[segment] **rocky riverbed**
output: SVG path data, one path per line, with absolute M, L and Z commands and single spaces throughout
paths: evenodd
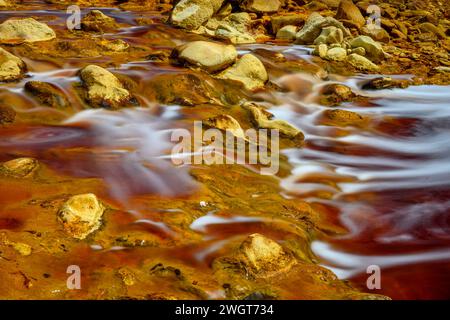
M 450 7 L 446 1 L 256 0 L 112 0 L 28 1 L 0 0 L 0 299 L 377 299 L 446 297 L 449 265 L 448 192 L 448 146 L 440 144 L 441 133 L 448 142 L 449 116 L 444 112 L 449 96 L 444 94 L 450 84 Z M 234 137 L 247 139 L 242 132 L 248 129 L 276 129 L 280 135 L 279 171 L 271 175 L 261 175 L 258 164 L 195 164 L 176 166 L 168 158 L 173 144 L 169 135 L 181 127 L 191 132 L 195 121 L 203 121 L 205 127 L 231 132 Z M 323 247 L 326 242 L 340 247 L 345 254 L 380 256 L 369 263 L 398 269 L 387 271 L 383 290 L 366 288 L 364 260 L 349 277 L 332 251 Z M 380 220 L 370 213 L 388 212 L 387 207 L 403 210 L 411 203 L 425 204 L 433 199 L 441 224 L 429 226 L 406 219 L 393 230 L 386 215 Z M 430 261 L 444 274 L 424 293 L 415 292 L 402 277 L 409 264 L 416 266 L 418 278 Z M 399 256 L 430 249 L 423 261 L 419 253 L 407 263 L 385 263 L 387 253 L 395 255 L 397 247 Z M 383 186 L 347 192 L 345 186 L 371 179 L 373 171 L 380 175 L 373 180 Z M 394 240 L 382 248 L 376 235 L 406 230 L 401 245 Z M 69 265 L 81 269 L 81 289 L 67 287 Z M 372 223 L 378 227 L 352 238 L 353 230 Z M 406 168 L 404 175 L 382 175 L 396 168 Z M 415 88 L 428 88 L 424 93 L 414 96 Z M 429 169 L 443 163 L 442 171 Z M 418 112 L 413 100 L 422 101 Z

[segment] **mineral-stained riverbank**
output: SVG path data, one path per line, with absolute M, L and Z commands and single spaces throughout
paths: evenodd
M 408 264 L 385 263 L 387 254 L 399 258 L 417 253 L 409 262 L 417 268 L 413 275 L 427 278 L 426 263 L 435 263 L 431 270 L 448 271 L 448 256 L 443 254 L 449 247 L 446 170 L 448 147 L 441 143 L 449 129 L 445 97 L 439 89 L 450 83 L 448 4 L 437 1 L 377 1 L 381 16 L 379 28 L 367 28 L 369 1 L 220 1 L 183 0 L 179 1 L 4 1 L 0 1 L 0 224 L 0 298 L 77 299 L 369 299 L 446 297 L 445 276 L 428 282 L 428 293 L 414 291 L 405 275 Z M 200 120 L 215 128 L 237 133 L 248 128 L 279 128 L 282 154 L 279 173 L 273 176 L 260 175 L 257 167 L 237 164 L 175 166 L 166 158 L 172 147 L 169 136 L 177 127 L 192 130 L 192 122 Z M 346 253 L 380 256 L 367 260 L 384 268 L 400 268 L 386 274 L 382 291 L 365 288 L 364 262 L 356 266 L 350 283 L 332 250 L 323 249 L 323 240 L 338 246 Z M 67 288 L 68 266 L 79 266 L 82 274 L 80 291 Z M 439 220 L 428 225 L 427 219 L 405 219 L 411 203 L 424 205 L 420 211 Z M 378 175 L 383 192 L 370 186 L 349 193 L 346 188 L 372 177 Z M 69 30 L 66 23 L 74 16 L 65 9 L 74 4 L 81 6 L 81 27 Z M 416 85 L 430 85 L 431 98 L 421 91 L 415 98 L 421 105 L 413 105 Z M 374 226 L 355 236 L 351 225 L 365 226 Z M 422 166 L 424 173 L 415 175 L 401 169 Z M 389 214 L 392 207 L 399 210 L 381 220 L 372 212 Z M 428 171 L 438 163 L 445 164 L 440 170 Z M 395 102 L 404 103 L 405 112 L 396 108 Z M 387 243 L 381 251 L 378 235 Z M 430 114 L 415 110 L 428 107 Z M 437 144 L 437 149 L 422 147 Z

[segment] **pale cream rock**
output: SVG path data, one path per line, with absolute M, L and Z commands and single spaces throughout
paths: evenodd
M 39 22 L 32 18 L 17 19 L 9 19 L 0 24 L 0 42 L 30 42 L 45 41 L 50 40 L 56 38 L 54 30 L 49 27 L 44 23 Z
M 94 65 L 90 65 L 83 68 L 80 73 L 80 77 L 83 81 L 87 90 L 87 98 L 89 102 L 95 106 L 104 106 L 117 107 L 119 106 L 131 98 L 129 91 L 124 88 L 122 84 L 117 78 L 117 77 L 107 70 L 101 67 Z
M 244 84 L 245 88 L 252 90 L 263 87 L 268 80 L 268 75 L 266 70 L 262 62 L 258 58 L 251 54 L 245 54 L 235 64 L 218 75 L 218 77 L 224 79 L 228 79 L 238 81 Z
M 105 209 L 103 205 L 94 194 L 88 193 L 90 194 L 84 194 L 72 196 L 62 207 L 58 213 L 58 219 L 63 224 L 65 231 L 75 238 L 81 240 L 86 238 L 90 234 L 99 229 L 102 223 L 102 219 Z
M 22 59 L 19 58 L 0 47 L 0 81 L 11 81 L 16 80 L 22 78 L 22 77 L 26 70 L 26 66 Z
M 182 62 L 188 63 L 189 65 L 196 66 L 208 72 L 216 72 L 224 69 L 235 62 L 237 57 L 237 51 L 233 45 L 226 45 L 219 43 L 204 41 L 195 41 L 184 45 L 176 49 L 178 54 L 178 59 Z

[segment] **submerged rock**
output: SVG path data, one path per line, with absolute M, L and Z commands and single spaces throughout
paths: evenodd
M 353 54 L 348 55 L 346 61 L 356 68 L 357 69 L 364 71 L 371 71 L 375 72 L 379 71 L 380 68 L 375 64 L 368 59 L 355 53 L 351 53 Z
M 69 103 L 63 91 L 55 85 L 51 83 L 38 81 L 30 81 L 25 84 L 24 88 L 27 92 L 33 96 L 42 104 L 55 108 L 65 108 L 69 106 Z
M 408 87 L 410 81 L 401 79 L 400 80 L 394 79 L 390 77 L 378 77 L 370 80 L 362 86 L 362 89 L 367 90 L 377 90 L 395 88 L 404 88 Z
M 15 110 L 10 106 L 0 104 L 0 126 L 4 126 L 12 124 L 15 120 L 16 114 Z
M 8 238 L 7 234 L 1 231 L 0 236 L 0 245 L 4 245 L 8 246 L 12 248 L 21 255 L 24 256 L 28 256 L 32 254 L 32 247 L 29 245 L 25 243 L 12 241 Z
M 218 11 L 222 5 L 223 0 L 180 0 L 175 6 L 172 12 L 171 17 L 171 21 L 173 25 L 181 27 L 190 30 L 194 30 L 198 28 L 206 22 L 212 17 L 214 13 Z
M 228 115 L 221 115 L 205 120 L 204 123 L 207 126 L 230 132 L 236 137 L 241 138 L 245 140 L 246 138 L 243 130 L 240 125 L 238 121 L 232 117 Z
M 211 73 L 222 70 L 234 63 L 237 57 L 237 51 L 233 45 L 224 45 L 219 43 L 203 41 L 195 41 L 184 45 L 175 49 L 176 55 L 179 61 L 195 66 L 199 67 L 204 70 Z
M 239 249 L 243 256 L 242 262 L 248 266 L 256 272 L 267 271 L 273 271 L 277 272 L 293 263 L 293 257 L 285 252 L 283 248 L 276 242 L 260 234 L 257 233 L 249 235 L 245 241 L 241 245 Z
M 362 126 L 367 123 L 367 119 L 355 112 L 350 111 L 346 110 L 336 109 L 330 110 L 324 110 L 324 115 L 326 119 L 326 124 L 331 125 L 342 127 L 349 126 Z
M 252 103 L 248 103 L 243 106 L 248 109 L 250 113 L 255 124 L 260 128 L 267 129 L 271 129 L 278 130 L 280 134 L 284 136 L 294 140 L 297 145 L 301 145 L 304 140 L 304 136 L 302 132 L 294 126 L 283 120 L 272 120 L 273 115 L 262 108 Z
M 99 45 L 103 48 L 109 51 L 118 52 L 122 52 L 128 50 L 130 47 L 128 43 L 127 42 L 120 39 L 112 40 L 110 41 L 105 39 L 105 40 L 100 41 Z
M 22 157 L 24 158 L 19 158 L 8 161 L 0 164 L 0 174 L 16 178 L 25 178 L 33 176 L 38 169 L 39 165 L 38 161 L 32 158 Z
M 218 75 L 219 78 L 233 80 L 243 83 L 246 89 L 251 90 L 263 87 L 268 80 L 268 75 L 266 70 L 262 62 L 258 58 L 251 54 L 246 54 L 240 58 L 236 64 L 225 70 Z
M 104 68 L 94 65 L 90 65 L 83 68 L 80 72 L 80 76 L 86 88 L 86 98 L 91 105 L 95 107 L 118 108 L 129 102 L 131 98 L 131 94 L 123 86 L 116 76 Z
M 0 81 L 10 81 L 17 80 L 23 77 L 23 75 L 26 71 L 26 66 L 22 59 L 19 58 L 0 47 Z
M 9 19 L 0 24 L 0 42 L 32 42 L 45 41 L 50 40 L 56 38 L 54 30 L 49 27 L 44 23 L 39 22 L 32 18 L 25 18 L 23 19 Z
M 260 234 L 256 233 L 248 236 L 234 252 L 229 256 L 220 258 L 215 260 L 213 266 L 216 271 L 226 270 L 228 272 L 244 273 L 247 277 L 256 278 L 273 276 L 289 270 L 296 262 L 294 257 L 275 241 Z
M 212 89 L 208 82 L 200 75 L 192 73 L 184 73 L 182 74 L 163 74 L 151 79 L 147 85 L 150 100 L 158 101 L 159 103 L 168 104 L 178 104 L 186 106 L 191 106 L 208 103 L 213 101 Z
M 58 219 L 63 224 L 65 231 L 75 238 L 81 240 L 86 238 L 90 234 L 95 231 L 101 226 L 102 218 L 105 208 L 101 202 L 97 198 L 93 193 L 77 195 L 70 198 L 61 208 L 58 213 Z
M 85 15 L 81 21 L 81 28 L 85 31 L 103 32 L 112 30 L 118 27 L 117 26 L 115 19 L 106 15 L 100 10 L 92 10 L 87 14 Z

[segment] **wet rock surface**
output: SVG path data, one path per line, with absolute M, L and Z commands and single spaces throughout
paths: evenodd
M 224 45 L 211 42 L 201 41 L 194 41 L 176 49 L 176 56 L 179 61 L 187 63 L 189 65 L 196 66 L 208 72 L 213 73 L 224 69 L 234 63 L 237 57 L 237 52 L 234 46 L 230 45 Z
M 30 177 L 39 169 L 39 164 L 37 160 L 30 158 L 19 158 L 10 160 L 1 164 L 0 167 L 0 173 L 4 175 L 13 177 L 18 178 L 23 178 Z
M 83 194 L 74 196 L 67 200 L 59 211 L 58 214 L 58 218 L 64 226 L 65 231 L 75 238 L 82 240 L 86 238 L 90 234 L 100 228 L 102 222 L 102 218 L 105 208 L 101 202 L 97 198 L 94 194 Z
M 86 99 L 93 107 L 118 108 L 127 104 L 130 100 L 131 96 L 128 90 L 124 88 L 122 84 L 117 77 L 107 70 L 101 67 L 94 65 L 90 65 L 80 70 L 80 77 L 86 89 Z
M 0 81 L 10 81 L 17 80 L 23 77 L 26 70 L 26 66 L 22 59 L 15 56 L 4 49 L 0 47 Z
M 268 79 L 268 75 L 264 65 L 258 58 L 250 54 L 246 54 L 239 59 L 235 64 L 218 75 L 219 78 L 237 81 L 242 83 L 247 90 L 252 90 L 264 87 L 264 85 Z
M 0 42 L 6 43 L 25 42 L 31 42 L 46 41 L 54 39 L 56 36 L 54 30 L 49 27 L 44 23 L 37 21 L 32 18 L 26 18 L 22 19 L 11 19 L 7 20 L 0 24 Z
M 358 178 L 334 167 L 336 163 L 348 161 L 357 169 L 359 161 L 370 170 L 376 148 L 353 141 L 357 135 L 381 134 L 386 140 L 423 133 L 430 127 L 438 131 L 446 127 L 443 119 L 421 125 L 422 119 L 377 115 L 384 101 L 409 86 L 423 84 L 450 85 L 449 34 L 450 23 L 443 7 L 432 0 L 420 4 L 410 1 L 377 1 L 381 9 L 381 28 L 370 28 L 367 1 L 221 1 L 188 0 L 174 1 L 35 1 L 32 6 L 24 2 L 0 1 L 0 6 L 18 10 L 5 12 L 0 29 L 0 267 L 8 272 L 0 272 L 0 298 L 35 299 L 386 299 L 360 286 L 366 279 L 347 282 L 322 266 L 311 246 L 313 240 L 328 239 L 348 233 L 337 220 L 342 218 L 340 210 L 330 205 L 344 192 L 341 184 L 350 184 Z M 219 165 L 193 164 L 174 169 L 168 157 L 171 146 L 166 137 L 175 129 L 191 129 L 193 122 L 202 120 L 205 129 L 214 128 L 247 141 L 245 129 L 277 130 L 280 135 L 279 171 L 273 176 L 258 174 L 258 165 L 227 164 Z M 73 264 L 80 264 L 87 279 L 82 291 L 66 289 L 66 267 Z M 76 3 L 83 6 L 81 29 L 67 30 L 65 6 Z M 358 199 L 381 203 L 379 191 L 344 195 L 341 201 L 359 205 Z M 378 220 L 366 221 L 366 206 L 360 212 L 351 211 L 350 217 L 371 228 Z M 310 175 L 306 161 L 323 154 L 322 169 Z M 407 156 L 384 151 L 379 157 L 404 161 Z M 355 251 L 371 254 L 366 242 Z M 304 158 L 295 158 L 296 152 L 304 152 Z M 319 137 L 325 132 L 332 138 Z

